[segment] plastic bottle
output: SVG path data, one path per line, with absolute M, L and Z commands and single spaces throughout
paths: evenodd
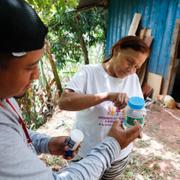
M 145 103 L 144 99 L 140 97 L 131 97 L 128 102 L 128 104 L 126 108 L 126 117 L 123 125 L 124 125 L 125 128 L 127 128 L 131 127 L 135 125 L 134 122 L 134 120 L 137 120 L 143 128 L 144 124 L 144 117 L 145 111 L 144 107 Z
M 65 157 L 71 157 L 74 150 L 76 150 L 79 145 L 83 140 L 84 138 L 84 134 L 78 129 L 73 129 L 70 134 L 70 136 L 65 140 L 65 144 L 70 148 L 65 152 Z

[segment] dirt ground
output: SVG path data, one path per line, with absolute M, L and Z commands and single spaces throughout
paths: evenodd
M 134 145 L 134 150 L 130 162 L 125 171 L 119 179 L 120 180 L 180 180 L 180 110 L 177 109 L 173 110 L 163 108 L 157 105 L 153 105 L 147 114 L 146 119 L 146 124 L 144 128 L 143 138 L 135 141 Z M 62 111 L 56 113 L 51 120 L 38 130 L 39 132 L 43 132 L 50 135 L 68 135 L 74 121 L 75 117 L 75 112 L 70 112 Z M 47 155 L 42 155 L 41 157 L 47 164 L 55 170 L 67 165 L 66 161 L 59 157 L 55 157 Z
M 155 139 L 159 142 L 163 144 L 165 149 L 170 150 L 174 152 L 180 153 L 180 110 L 176 109 L 176 110 L 171 109 L 167 109 L 160 107 L 156 110 L 154 110 L 148 113 L 147 118 L 147 125 L 145 128 L 144 132 L 148 135 Z M 177 117 L 177 119 L 175 118 L 173 117 Z
M 142 140 L 136 140 L 135 145 L 134 152 L 132 156 L 132 160 L 125 173 L 121 179 L 125 180 L 126 179 L 134 179 L 139 180 L 148 179 L 161 180 L 159 179 L 166 180 L 180 180 L 180 109 L 173 110 L 167 109 L 154 105 L 151 110 L 147 113 L 146 120 L 146 124 L 144 128 L 144 135 Z

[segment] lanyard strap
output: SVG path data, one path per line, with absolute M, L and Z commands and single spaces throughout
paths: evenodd
M 3 105 L 0 103 L 0 106 L 4 109 L 5 109 Z
M 27 129 L 25 124 L 23 120 L 19 114 L 16 110 L 15 108 L 9 100 L 10 99 L 6 99 L 6 101 L 10 106 L 16 114 L 18 116 L 19 120 L 18 121 L 22 128 L 26 136 L 27 141 L 28 143 L 32 143 L 32 141 L 30 137 Z M 0 102 L 0 106 L 5 109 L 5 108 Z

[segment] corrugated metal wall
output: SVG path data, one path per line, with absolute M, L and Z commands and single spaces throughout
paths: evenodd
M 152 47 L 152 51 L 149 60 L 148 70 L 151 72 L 166 76 L 170 60 L 170 56 L 171 46 L 175 24 L 176 19 L 180 18 L 180 0 L 109 0 L 109 8 L 108 29 L 107 34 L 106 53 L 106 57 L 109 54 L 111 46 L 118 40 L 122 37 L 127 36 L 129 28 L 135 12 L 141 13 L 142 16 L 141 21 L 141 26 L 152 29 L 152 36 L 154 37 Z

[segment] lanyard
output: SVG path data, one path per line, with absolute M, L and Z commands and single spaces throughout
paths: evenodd
M 15 112 L 19 119 L 18 121 L 22 128 L 26 136 L 26 137 L 28 144 L 32 143 L 32 141 L 30 137 L 27 129 L 25 124 L 23 120 L 19 114 L 16 110 L 15 108 L 9 100 L 10 99 L 6 99 L 6 101 L 10 106 L 14 112 Z M 5 106 L 4 108 L 3 104 L 0 103 L 0 106 L 5 109 Z

